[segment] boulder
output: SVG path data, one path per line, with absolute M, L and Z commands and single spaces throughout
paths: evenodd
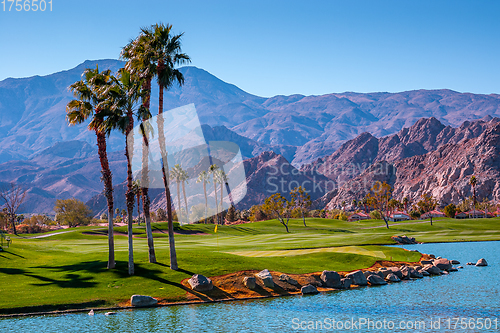
M 387 283 L 383 278 L 376 274 L 372 274 L 368 276 L 367 280 L 370 285 L 386 285 Z
M 398 267 L 390 267 L 389 266 L 388 271 L 391 273 L 395 274 L 398 278 L 403 279 L 403 275 L 401 271 Z
M 200 274 L 194 274 L 188 281 L 188 282 L 193 290 L 198 291 L 209 291 L 213 289 L 213 285 L 211 280 L 208 278 Z
M 469 262 L 465 265 L 476 265 L 474 263 L 470 262 Z
M 244 285 L 248 288 L 251 289 L 255 289 L 256 287 L 256 278 L 254 277 L 245 277 L 243 280 Z
M 425 265 L 432 264 L 433 261 L 431 260 L 421 260 L 420 263 L 425 266 Z
M 423 271 L 425 271 L 431 275 L 440 275 L 441 273 L 441 268 L 440 270 L 437 266 L 431 265 L 426 265 L 423 269 Z
M 458 269 L 454 267 L 451 268 L 447 271 L 451 272 L 455 272 L 459 270 Z
M 460 263 L 460 261 L 456 260 L 451 260 L 451 263 L 454 265 L 459 265 Z
M 385 281 L 386 280 L 390 282 L 399 282 L 401 281 L 400 278 L 398 278 L 395 274 L 391 273 L 390 273 L 385 277 Z
M 274 282 L 272 278 L 272 276 L 268 269 L 266 269 L 256 274 L 256 276 L 260 278 L 262 281 L 265 287 L 272 288 L 274 288 Z
M 342 278 L 341 281 L 340 289 L 349 289 L 351 285 L 352 281 L 350 278 Z
M 323 271 L 320 277 L 320 278 L 322 282 L 323 286 L 330 288 L 340 288 L 341 286 L 341 278 L 339 274 L 335 271 L 330 271 L 324 270 L 326 271 Z
M 402 266 L 400 269 L 400 271 L 402 275 L 401 280 L 407 280 L 411 278 L 410 273 L 410 268 L 406 266 Z
M 459 266 L 456 268 L 460 269 L 463 269 L 463 266 Z
M 417 243 L 414 237 L 409 237 L 405 235 L 401 236 L 392 236 L 391 238 L 395 241 L 400 244 L 417 244 Z
M 411 267 L 404 266 L 401 270 L 403 274 L 404 277 L 409 278 L 423 278 L 423 275 L 417 270 Z
M 351 279 L 351 283 L 355 285 L 361 286 L 365 286 L 368 285 L 367 279 L 366 278 L 361 270 L 360 270 L 353 272 L 346 275 L 346 279 L 347 278 Z
M 306 285 L 301 288 L 301 292 L 303 295 L 308 294 L 317 294 L 319 293 L 316 287 L 310 284 Z
M 431 254 L 428 254 L 429 257 L 433 259 L 437 258 L 434 256 L 436 255 Z
M 430 273 L 422 269 L 420 272 L 423 276 L 430 276 Z
M 484 258 L 480 258 L 482 259 L 479 259 L 475 265 L 476 266 L 480 267 L 482 266 L 486 266 L 488 265 L 485 259 Z
M 370 271 L 364 271 L 363 273 L 366 278 L 370 277 L 369 276 L 374 274 L 374 272 Z
M 142 307 L 153 306 L 157 304 L 157 300 L 150 296 L 140 295 L 133 295 L 130 301 L 132 306 L 137 307 Z
M 441 271 L 441 274 L 443 275 L 447 275 L 450 273 L 447 271 Z
M 293 285 L 298 285 L 298 283 L 297 281 L 286 274 L 282 274 L 279 276 L 279 280 L 290 284 Z
M 442 270 L 448 270 L 452 268 L 452 262 L 444 258 L 440 258 L 442 259 L 437 259 L 433 261 L 433 265 L 437 267 Z

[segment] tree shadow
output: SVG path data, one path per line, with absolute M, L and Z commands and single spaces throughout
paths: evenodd
M 196 273 L 189 271 L 186 270 L 181 268 L 178 268 L 177 271 L 180 272 L 190 275 L 191 275 L 191 276 L 196 274 Z M 170 265 L 158 262 L 155 264 L 157 265 L 170 268 Z
M 5 250 L 1 253 L 4 254 L 8 254 L 19 257 L 23 259 L 25 259 L 25 257 L 21 255 L 8 251 L 4 249 Z
M 73 303 L 66 303 L 55 305 L 47 305 L 33 306 L 10 308 L 0 309 L 0 314 L 7 314 L 30 313 L 42 312 L 53 311 L 61 311 L 66 310 L 81 309 L 96 308 L 101 307 L 107 304 L 105 300 L 96 300 L 92 301 L 72 304 Z
M 31 277 L 41 281 L 43 283 L 32 283 L 29 285 L 37 286 L 41 286 L 56 285 L 62 288 L 87 288 L 94 287 L 97 283 L 88 280 L 92 280 L 92 277 L 81 277 L 81 275 L 69 273 L 65 275 L 60 279 L 55 279 L 48 277 L 32 273 L 25 269 L 11 268 L 0 268 L 0 272 L 9 275 L 22 275 L 27 277 Z

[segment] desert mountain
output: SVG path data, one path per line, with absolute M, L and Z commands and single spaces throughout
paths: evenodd
M 296 167 L 333 153 L 344 142 L 354 138 L 365 131 L 377 137 L 394 134 L 403 128 L 411 126 L 420 118 L 434 117 L 446 126 L 459 126 L 463 121 L 480 119 L 487 115 L 500 116 L 500 95 L 487 95 L 460 93 L 448 90 L 423 90 L 394 93 L 347 93 L 312 96 L 295 95 L 266 98 L 252 95 L 196 67 L 182 67 L 186 82 L 182 88 L 174 87 L 164 94 L 165 110 L 194 103 L 202 124 L 207 124 L 213 127 L 222 126 L 244 137 L 272 146 L 293 146 L 286 154 L 295 154 L 287 157 Z M 124 64 L 117 60 L 85 61 L 73 69 L 49 75 L 18 79 L 9 78 L 0 82 L 0 162 L 18 159 L 27 159 L 58 142 L 80 140 L 95 144 L 94 136 L 86 130 L 85 125 L 68 127 L 65 120 L 65 106 L 72 97 L 67 87 L 72 83 L 79 80 L 84 69 L 98 65 L 101 70 L 107 68 L 115 71 Z M 123 149 L 123 141 L 120 135 L 114 133 L 108 142 L 111 151 Z M 157 87 L 153 85 L 151 109 L 155 115 L 157 106 Z

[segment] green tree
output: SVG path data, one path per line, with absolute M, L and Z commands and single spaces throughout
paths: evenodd
M 181 204 L 181 187 L 183 176 L 184 178 L 183 171 L 184 171 L 180 165 L 181 164 L 177 164 L 171 168 L 170 175 L 171 180 L 175 181 L 177 186 L 177 198 L 178 200 L 177 215 L 180 223 L 182 218 L 181 215 L 181 209 L 182 211 Z
M 406 213 L 408 213 L 408 209 L 409 199 L 408 197 L 404 197 L 403 199 L 403 203 L 405 210 Z
M 366 195 L 366 199 L 368 204 L 372 206 L 376 210 L 377 210 L 384 221 L 388 230 L 389 228 L 388 221 L 383 211 L 387 211 L 389 199 L 391 198 L 392 194 L 392 187 L 385 182 L 376 181 L 372 187 L 371 192 Z
M 291 206 L 294 208 L 298 209 L 302 217 L 304 226 L 306 227 L 305 214 L 305 213 L 309 208 L 312 204 L 310 196 L 305 190 L 305 189 L 300 186 L 299 187 L 295 187 L 291 192 Z
M 228 222 L 232 222 L 236 221 L 236 211 L 235 207 L 231 205 L 228 210 L 227 212 L 226 219 Z
M 107 156 L 106 145 L 106 136 L 110 133 L 103 127 L 103 121 L 105 116 L 102 112 L 104 109 L 104 104 L 108 102 L 103 92 L 112 83 L 110 70 L 99 72 L 97 65 L 95 70 L 89 68 L 84 71 L 82 80 L 76 82 L 70 85 L 70 89 L 76 98 L 68 103 L 66 107 L 66 118 L 70 125 L 75 125 L 80 124 L 91 118 L 88 129 L 94 131 L 97 137 L 98 153 L 101 166 L 102 178 L 104 183 L 105 191 L 104 191 L 108 207 L 108 269 L 115 268 L 113 228 L 113 195 L 112 176 Z
M 444 213 L 447 217 L 454 218 L 456 214 L 456 206 L 452 203 L 448 205 L 444 208 Z
M 209 175 L 206 171 L 202 171 L 198 176 L 197 183 L 202 183 L 203 185 L 204 194 L 205 198 L 205 217 L 204 215 L 205 220 L 205 224 L 207 223 L 208 213 L 208 204 L 207 189 L 206 185 L 209 183 L 210 183 Z
M 156 212 L 156 214 L 159 222 L 160 221 L 166 221 L 167 219 L 167 213 L 162 208 L 158 208 Z
M 67 225 L 70 227 L 74 227 L 84 225 L 88 225 L 92 220 L 92 212 L 89 207 L 85 205 L 86 204 L 81 201 L 72 197 L 71 199 L 57 199 L 55 205 L 54 210 L 58 215 L 58 222 L 62 224 Z
M 276 216 L 279 222 L 286 228 L 286 232 L 289 233 L 288 225 L 290 217 L 290 204 L 280 193 L 276 193 L 265 199 L 265 202 L 262 207 L 265 214 L 269 215 Z

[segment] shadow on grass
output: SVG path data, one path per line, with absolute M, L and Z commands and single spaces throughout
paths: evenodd
M 10 254 L 10 255 L 19 257 L 23 259 L 25 259 L 25 257 L 21 255 L 13 253 L 4 249 L 4 251 L 0 253 L 2 254 Z M 4 257 L 3 255 L 1 256 Z
M 54 311 L 61 311 L 66 310 L 95 308 L 102 307 L 108 305 L 105 300 L 96 300 L 92 301 L 72 304 L 70 303 L 55 305 L 46 305 L 34 306 L 20 307 L 4 309 L 0 309 L 0 314 L 4 315 L 5 314 L 31 313 Z

